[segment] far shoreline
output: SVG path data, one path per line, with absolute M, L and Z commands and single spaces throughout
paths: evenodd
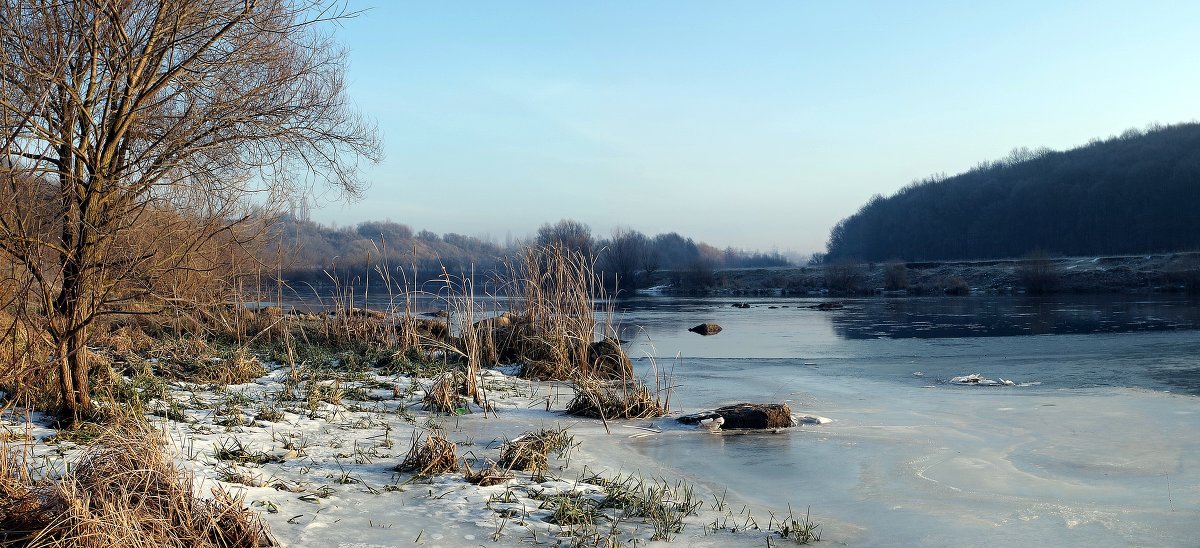
M 784 296 L 807 297 L 840 296 L 911 296 L 989 294 L 1032 294 L 1039 295 L 1072 294 L 1153 293 L 1200 294 L 1200 252 L 1113 256 L 947 261 L 896 261 L 865 263 L 842 261 L 821 265 L 713 270 L 710 279 L 699 283 L 685 272 L 663 272 L 659 277 L 655 294 L 687 296 Z

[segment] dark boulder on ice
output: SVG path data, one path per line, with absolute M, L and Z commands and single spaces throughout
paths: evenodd
M 763 429 L 782 428 L 795 426 L 790 407 L 784 403 L 741 403 L 725 406 L 712 410 L 680 416 L 676 419 L 683 424 L 697 424 L 709 419 L 721 418 L 720 428 L 725 430 L 734 429 Z
M 689 329 L 688 331 L 700 334 L 706 336 L 714 335 L 722 331 L 722 327 L 715 323 L 703 323 L 705 324 L 700 324 Z
M 592 368 L 592 374 L 608 379 L 630 379 L 634 377 L 633 367 L 631 361 L 621 346 L 621 341 L 612 337 L 608 337 L 593 343 L 588 347 L 589 361 Z

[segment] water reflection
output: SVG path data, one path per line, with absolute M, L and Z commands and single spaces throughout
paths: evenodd
M 1200 302 L 1194 299 L 1163 297 L 1156 298 L 1115 296 L 1065 296 L 1042 298 L 1015 296 L 978 296 L 959 298 L 860 299 L 844 301 L 841 309 L 821 311 L 810 308 L 823 301 L 808 299 L 758 299 L 645 297 L 620 301 L 619 306 L 625 326 L 623 334 L 635 335 L 638 326 L 665 332 L 679 331 L 705 321 L 727 322 L 736 327 L 744 324 L 765 331 L 808 330 L 804 324 L 823 323 L 831 327 L 832 334 L 840 339 L 917 338 L 947 338 L 1065 334 L 1109 333 L 1200 329 Z M 751 309 L 732 308 L 737 302 L 749 302 Z
M 1020 297 L 990 297 L 862 300 L 829 315 L 837 336 L 847 339 L 898 338 L 931 338 L 1104 333 L 1200 329 L 1200 302 L 1184 299 L 1131 299 L 1109 296 L 1067 296 L 1044 298 Z

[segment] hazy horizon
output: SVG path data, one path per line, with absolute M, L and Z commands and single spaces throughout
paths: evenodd
M 912 181 L 937 173 L 955 174 L 1021 146 L 1066 149 L 1129 129 L 1194 120 L 1191 94 L 1200 78 L 1186 63 L 1200 40 L 1190 27 L 1200 9 L 1194 4 L 1093 2 L 966 4 L 947 2 L 891 3 L 753 3 L 679 2 L 583 4 L 546 2 L 429 4 L 350 1 L 350 10 L 371 9 L 334 31 L 349 49 L 351 97 L 368 117 L 377 119 L 386 141 L 386 160 L 365 175 L 372 184 L 363 201 L 346 206 L 335 201 L 312 213 L 314 220 L 342 225 L 386 219 L 441 233 L 524 237 L 545 223 L 569 217 L 588 224 L 599 237 L 622 225 L 650 234 L 673 231 L 716 246 L 806 253 L 822 250 L 832 224 L 853 213 L 874 194 L 890 194 Z

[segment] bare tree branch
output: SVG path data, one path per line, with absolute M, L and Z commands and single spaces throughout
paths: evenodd
M 90 409 L 86 352 L 88 329 L 98 318 L 119 313 L 141 313 L 148 299 L 165 305 L 180 302 L 179 292 L 201 287 L 224 269 L 231 252 L 262 232 L 247 213 L 249 196 L 262 191 L 275 198 L 304 190 L 296 181 L 315 178 L 354 198 L 364 188 L 357 171 L 359 158 L 377 161 L 381 151 L 374 125 L 363 120 L 347 99 L 344 80 L 345 54 L 324 28 L 351 15 L 340 2 L 309 0 L 0 0 L 0 186 L 7 195 L 0 195 L 0 256 L 17 267 L 52 345 L 66 413 L 76 417 Z

